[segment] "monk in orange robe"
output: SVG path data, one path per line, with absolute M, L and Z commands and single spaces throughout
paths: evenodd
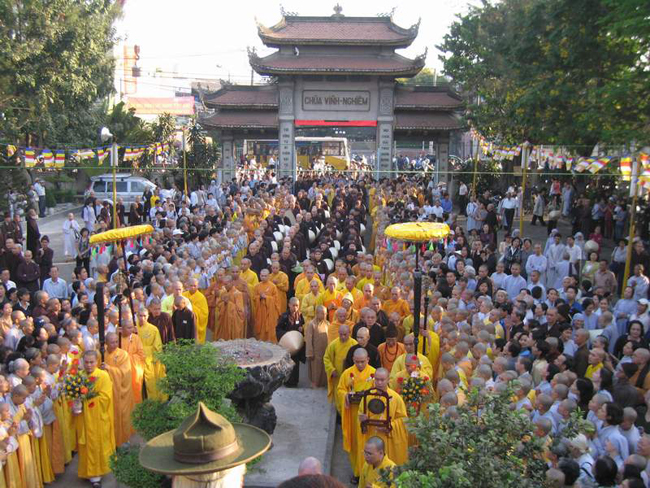
M 258 340 L 276 343 L 277 341 L 275 330 L 279 316 L 279 303 L 277 287 L 269 280 L 269 271 L 265 269 L 260 272 L 261 282 L 255 287 L 253 300 L 255 313 L 255 336 Z
M 332 322 L 337 309 L 341 307 L 343 295 L 337 290 L 338 281 L 335 276 L 330 276 L 327 280 L 326 290 L 319 294 L 318 304 L 326 307 L 327 311 L 327 320 Z
M 410 314 L 410 309 L 407 301 L 400 297 L 400 293 L 401 291 L 399 287 L 393 287 L 391 290 L 391 298 L 383 303 L 382 309 L 383 309 L 387 316 L 390 316 L 394 312 L 398 313 L 402 320 Z
M 209 312 L 208 317 L 208 329 L 212 331 L 212 336 L 215 340 L 218 339 L 218 324 L 217 322 L 219 314 L 217 309 L 217 305 L 220 293 L 224 283 L 225 270 L 222 268 L 218 268 L 215 279 L 205 291 L 204 294 L 207 300 Z
M 242 293 L 246 315 L 246 333 L 245 337 L 248 338 L 253 337 L 253 322 L 254 318 L 253 309 L 253 294 L 248 284 L 240 275 L 239 266 L 233 266 L 230 270 L 230 274 L 232 278 L 234 287 Z
M 103 369 L 107 371 L 112 380 L 113 396 L 114 425 L 115 445 L 119 446 L 127 442 L 134 432 L 131 422 L 131 414 L 135 406 L 135 401 L 133 391 L 132 368 L 132 363 L 129 354 L 124 350 L 118 347 L 119 341 L 117 334 L 109 332 L 106 336 L 106 348 Z
M 217 306 L 219 313 L 217 318 L 219 325 L 219 335 L 215 337 L 215 340 L 221 339 L 226 340 L 241 339 L 246 338 L 246 313 L 243 294 L 235 287 L 231 276 L 225 276 L 224 281 L 224 286 L 220 291 Z
M 281 315 L 287 311 L 287 293 L 289 289 L 289 280 L 287 274 L 280 270 L 280 265 L 278 261 L 273 261 L 271 266 L 271 270 L 270 279 L 275 285 L 278 290 L 280 313 Z
M 141 403 L 143 399 L 144 372 L 146 363 L 146 355 L 144 351 L 144 347 L 141 339 L 135 332 L 135 328 L 133 323 L 129 317 L 128 319 L 124 320 L 121 328 L 122 338 L 122 348 L 128 353 L 131 360 L 132 384 L 133 396 L 136 404 Z
M 394 363 L 397 358 L 406 352 L 405 346 L 398 341 L 398 330 L 396 326 L 391 323 L 385 328 L 385 335 L 386 341 L 377 347 L 380 358 L 382 367 L 391 372 Z
M 374 297 L 373 293 L 374 291 L 374 286 L 370 283 L 366 283 L 363 288 L 363 295 L 355 300 L 354 305 L 353 304 L 355 310 L 359 311 L 364 308 L 369 308 Z
M 334 317 L 334 320 L 330 322 L 330 326 L 328 328 L 328 344 L 335 340 L 339 335 L 338 331 L 342 325 L 347 325 L 351 331 L 355 324 L 355 323 L 347 319 L 347 312 L 345 308 L 342 307 L 336 310 Z

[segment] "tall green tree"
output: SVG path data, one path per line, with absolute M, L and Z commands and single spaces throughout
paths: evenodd
M 0 137 L 33 145 L 49 145 L 56 142 L 57 128 L 86 112 L 99 100 L 109 95 L 112 91 L 114 61 L 111 52 L 116 40 L 114 22 L 120 13 L 120 3 L 112 0 L 0 0 L 0 112 L 4 114 L 0 122 Z
M 633 140 L 642 140 L 648 137 L 649 102 L 641 96 L 645 90 L 639 70 L 644 54 L 639 48 L 639 42 L 628 36 L 612 35 L 613 28 L 602 21 L 614 12 L 610 0 L 504 0 L 499 3 L 485 0 L 481 6 L 473 8 L 452 25 L 441 46 L 445 72 L 461 89 L 467 98 L 467 118 L 481 133 L 507 143 L 529 142 L 562 145 L 579 145 L 585 154 L 597 143 L 618 144 Z

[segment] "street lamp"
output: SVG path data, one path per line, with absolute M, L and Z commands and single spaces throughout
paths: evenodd
M 116 179 L 116 174 L 118 163 L 118 147 L 113 135 L 107 127 L 102 127 L 100 134 L 101 141 L 105 143 L 112 139 L 112 143 L 110 153 L 110 163 L 112 168 L 113 190 L 113 228 L 117 228 L 117 202 Z

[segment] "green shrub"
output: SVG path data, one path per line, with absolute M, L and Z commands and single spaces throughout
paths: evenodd
M 217 349 L 209 344 L 202 345 L 196 344 L 191 340 L 165 344 L 163 352 L 157 354 L 158 360 L 162 362 L 166 369 L 166 377 L 158 381 L 158 388 L 170 398 L 165 402 L 148 399 L 136 406 L 132 415 L 133 426 L 138 434 L 147 440 L 178 427 L 184 418 L 195 412 L 199 402 L 203 402 L 212 410 L 222 415 L 232 422 L 241 420 L 235 409 L 231 406 L 226 397 L 243 377 L 244 372 L 232 362 L 222 357 Z M 138 446 L 129 450 L 118 449 L 111 459 L 111 465 L 118 466 L 118 471 L 113 470 L 116 478 L 120 483 L 135 488 L 161 485 L 145 485 L 144 482 L 150 479 L 152 474 L 140 466 L 137 460 Z M 134 464 L 133 450 L 136 454 Z
M 52 190 L 48 190 L 50 191 L 46 191 L 45 200 L 47 209 L 48 208 L 52 208 L 56 207 L 57 202 L 54 194 Z
M 139 446 L 130 446 L 128 447 L 121 447 L 117 448 L 115 455 L 110 458 L 110 467 L 114 475 L 119 482 L 130 487 L 147 488 L 160 488 L 166 477 L 146 470 L 141 467 L 138 460 L 139 450 Z

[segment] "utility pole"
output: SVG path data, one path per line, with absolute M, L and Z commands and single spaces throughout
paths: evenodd
M 630 212 L 629 232 L 627 248 L 627 254 L 624 273 L 622 290 L 621 291 L 621 297 L 623 297 L 624 292 L 630 273 L 630 265 L 632 257 L 633 242 L 636 232 L 636 211 L 638 192 L 639 158 L 638 155 L 633 159 L 632 166 L 632 172 L 630 186 L 630 195 L 632 198 L 632 206 Z

